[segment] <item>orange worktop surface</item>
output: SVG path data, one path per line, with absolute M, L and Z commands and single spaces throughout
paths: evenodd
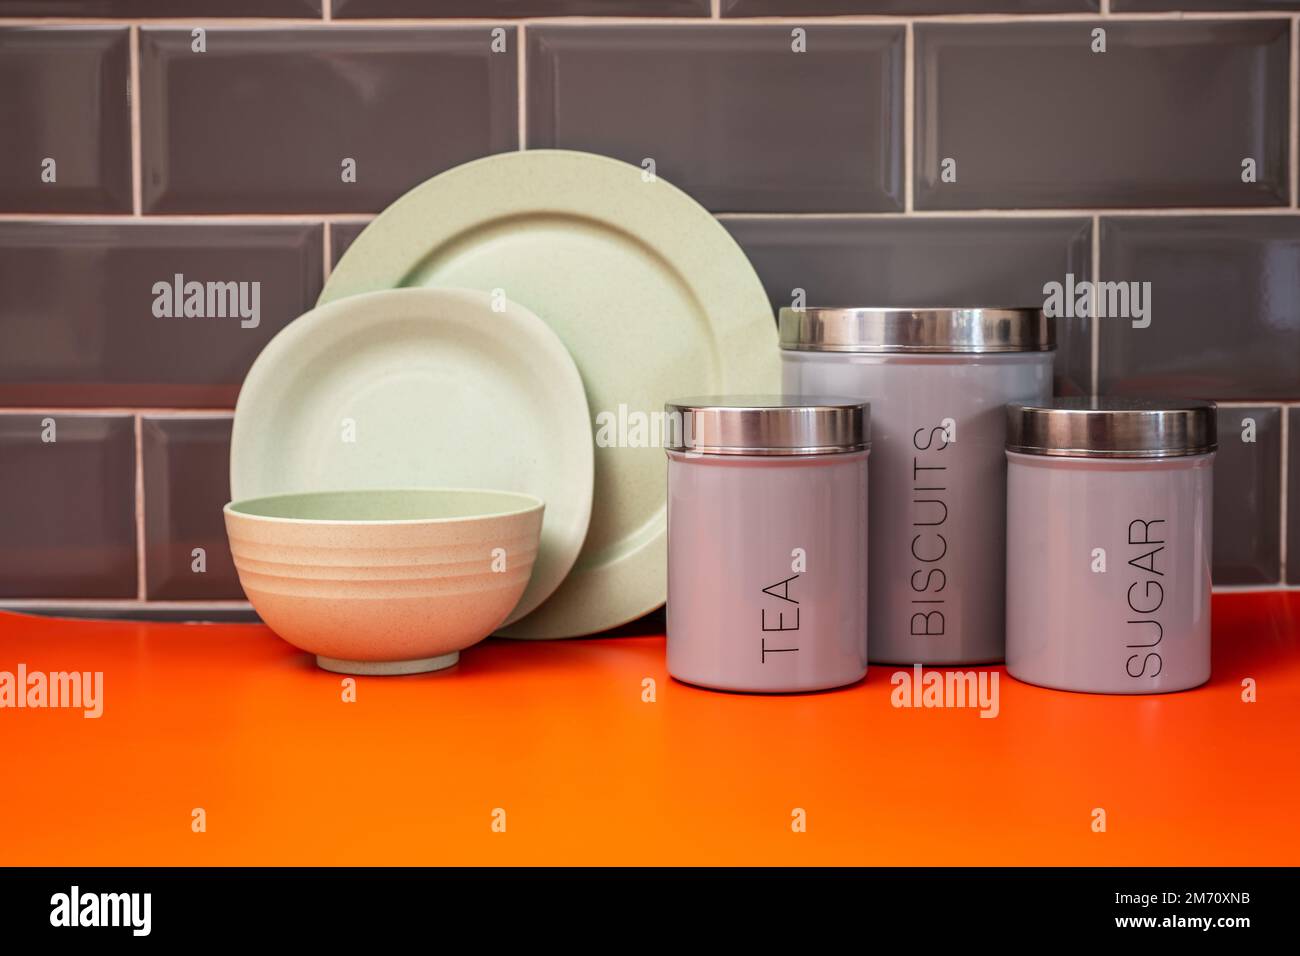
M 88 720 L 77 710 L 0 708 L 0 865 L 475 864 L 1193 864 L 1296 865 L 1300 859 L 1300 591 L 1215 595 L 1214 679 L 1199 690 L 1158 697 L 1103 697 L 1047 691 L 1000 676 L 1000 713 L 990 720 L 969 709 L 907 709 L 891 706 L 891 667 L 874 667 L 864 683 L 837 692 L 785 697 L 718 694 L 675 683 L 665 672 L 662 635 L 644 634 L 552 643 L 490 641 L 464 653 L 459 667 L 429 676 L 356 678 L 356 702 L 344 702 L 342 682 L 259 625 L 86 622 L 0 614 L 0 671 L 103 671 L 104 713 Z M 1242 702 L 1244 678 L 1256 681 L 1257 702 Z M 1094 808 L 1106 810 L 1106 832 L 1093 832 Z M 805 811 L 806 833 L 792 830 L 795 808 Z M 195 808 L 204 809 L 206 832 L 192 830 Z M 655 701 L 644 701 L 646 677 L 655 680 Z

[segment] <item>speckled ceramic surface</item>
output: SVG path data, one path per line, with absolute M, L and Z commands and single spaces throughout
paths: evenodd
M 404 286 L 456 286 L 492 290 L 526 306 L 555 330 L 573 355 L 586 388 L 596 442 L 594 507 L 586 545 L 568 578 L 547 603 L 503 632 L 509 636 L 532 638 L 568 637 L 596 632 L 629 621 L 663 604 L 666 588 L 665 466 L 657 434 L 664 401 L 674 395 L 771 392 L 779 388 L 778 348 L 773 315 L 759 279 L 736 243 L 708 212 L 675 187 L 623 162 L 587 154 L 552 149 L 494 155 L 443 173 L 400 198 L 354 241 L 328 280 L 319 302 L 326 303 L 359 293 Z
M 587 534 L 593 494 L 593 448 L 583 384 L 573 362 L 557 335 L 521 305 L 501 301 L 498 312 L 485 292 L 450 289 L 406 289 L 361 296 L 317 308 L 291 323 L 266 346 L 248 373 L 238 399 L 231 439 L 231 494 L 235 500 L 298 492 L 395 488 L 463 487 L 522 492 L 542 499 L 547 505 L 536 570 L 510 620 L 524 616 L 555 591 L 578 557 Z
M 525 591 L 537 553 L 544 507 L 533 495 L 449 489 L 410 489 L 286 495 L 232 502 L 223 509 L 231 549 L 242 586 L 261 618 L 284 640 L 315 655 L 324 669 L 357 674 L 403 674 L 440 669 L 456 663 L 459 653 L 500 626 Z

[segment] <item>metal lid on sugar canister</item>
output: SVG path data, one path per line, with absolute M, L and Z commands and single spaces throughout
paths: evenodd
M 870 447 L 870 404 L 851 398 L 810 396 L 744 395 L 691 397 L 676 400 L 665 404 L 664 446 L 667 450 L 699 454 L 773 456 L 832 454 L 863 451 Z
M 803 308 L 786 308 L 779 310 L 780 348 L 793 351 L 888 353 L 991 353 L 1048 351 L 1056 348 L 1052 322 L 1039 308 Z
M 1207 401 L 1094 398 L 1059 398 L 1047 405 L 1007 405 L 1007 450 L 1024 454 L 1067 457 L 1110 458 L 1165 458 L 1205 454 L 1217 450 L 1216 405 Z

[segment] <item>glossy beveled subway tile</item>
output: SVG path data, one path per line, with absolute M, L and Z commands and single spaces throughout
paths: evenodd
M 49 26 L 45 27 L 0 27 L 0 212 L 130 212 L 132 208 L 131 140 L 129 99 L 129 28 L 125 26 Z
M 144 503 L 146 597 L 159 600 L 243 599 L 227 540 L 222 509 L 229 500 L 229 457 L 232 420 L 231 416 L 209 417 L 143 416 L 141 426 Z
M 814 16 L 864 15 L 889 15 L 912 16 L 976 13 L 1036 14 L 1093 11 L 1099 10 L 1099 0 L 719 0 L 721 17 Z
M 723 223 L 744 249 L 761 277 L 775 310 L 792 304 L 797 289 L 803 291 L 807 306 L 856 305 L 894 307 L 953 306 L 1042 306 L 1047 282 L 1063 282 L 1069 273 L 1083 279 L 1091 274 L 1091 220 L 1087 218 L 870 218 L 810 217 L 724 217 Z M 1055 367 L 1058 391 L 1067 395 L 1088 391 L 1090 381 L 1090 337 L 1085 321 L 1064 319 L 1057 321 L 1058 351 Z
M 0 0 L 0 17 L 84 17 L 88 18 L 209 17 L 321 17 L 322 0 Z
M 334 222 L 329 225 L 330 235 L 331 268 L 337 264 L 352 243 L 370 223 L 371 219 L 363 222 Z
M 54 405 L 232 407 L 245 373 L 260 350 L 278 330 L 312 306 L 321 287 L 324 264 L 322 225 L 309 223 L 188 223 L 129 220 L 106 222 L 0 222 L 0 327 L 5 347 L 0 348 L 0 405 Z
M 652 170 L 714 211 L 817 212 L 899 210 L 902 205 L 904 27 L 874 25 L 640 25 L 609 26 L 540 25 L 527 28 L 527 146 L 562 147 L 606 154 Z M 805 29 L 802 41 L 791 33 Z
M 1107 305 L 1107 312 L 1124 314 L 1100 319 L 1099 382 L 1101 392 L 1128 395 L 1161 394 L 1182 397 L 1247 400 L 1300 398 L 1300 215 L 1273 215 L 1105 217 L 1101 220 L 1101 282 L 1124 284 L 1101 289 L 1119 308 Z
M 92 415 L 45 411 L 28 414 L 0 413 L 0 565 L 0 598 L 135 598 L 137 591 L 135 496 L 135 420 L 130 415 Z
M 1282 435 L 1280 407 L 1219 406 L 1218 415 L 1219 450 L 1215 461 L 1214 494 L 1213 580 L 1216 585 L 1278 583 L 1280 576 L 1280 524 Z
M 935 24 L 916 24 L 915 207 L 923 209 L 1285 205 L 1288 201 L 1288 85 L 1290 25 L 1286 20 L 1106 21 Z
M 333 26 L 271 29 L 212 28 L 205 31 L 205 52 L 195 53 L 190 29 L 144 27 L 141 31 L 141 111 L 144 208 L 149 212 L 373 212 L 432 175 L 474 158 L 516 148 L 518 107 L 516 29 L 488 26 Z
M 393 17 L 416 18 L 497 18 L 566 16 L 710 17 L 712 0 L 493 0 L 489 3 L 484 0 L 333 0 L 333 14 L 335 18 L 372 18 Z

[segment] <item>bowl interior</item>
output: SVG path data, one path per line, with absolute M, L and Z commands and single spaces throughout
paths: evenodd
M 226 508 L 233 513 L 274 520 L 348 522 L 402 522 L 459 521 L 524 514 L 542 508 L 542 499 L 521 493 L 471 489 L 393 489 L 319 492 L 277 495 L 229 503 Z

